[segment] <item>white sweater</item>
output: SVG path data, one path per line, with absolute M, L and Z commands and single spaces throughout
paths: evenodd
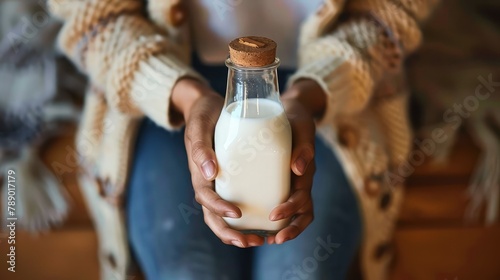
M 204 62 L 210 64 L 223 64 L 228 52 L 227 45 L 233 39 L 241 36 L 252 35 L 268 37 L 277 42 L 278 48 L 277 52 L 280 59 L 282 67 L 291 68 L 297 68 L 297 50 L 300 25 L 306 17 L 315 12 L 324 1 L 321 0 L 196 0 L 188 0 L 191 15 L 190 20 L 197 53 Z

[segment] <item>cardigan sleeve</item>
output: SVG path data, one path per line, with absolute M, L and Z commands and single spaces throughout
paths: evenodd
M 298 79 L 309 78 L 315 80 L 323 89 L 327 95 L 327 101 L 325 114 L 318 124 L 328 123 L 333 121 L 339 114 L 351 114 L 363 110 L 367 105 L 373 92 L 375 85 L 387 71 L 395 72 L 399 71 L 403 58 L 417 48 L 421 40 L 421 33 L 418 24 L 429 15 L 437 0 L 353 0 L 345 2 L 343 12 L 331 30 L 317 36 L 311 36 L 301 44 L 299 54 L 299 68 L 289 81 L 289 85 Z M 314 33 L 317 26 L 305 23 L 301 32 L 309 34 Z M 314 22 L 314 16 L 309 21 Z
M 138 116 L 146 115 L 159 125 L 168 129 L 174 129 L 177 124 L 173 124 L 169 118 L 169 109 L 171 90 L 179 78 L 187 76 L 203 79 L 180 59 L 181 55 L 180 47 L 170 40 L 166 34 L 157 29 L 155 25 L 144 16 L 145 7 L 142 0 L 49 0 L 48 5 L 53 15 L 65 21 L 58 39 L 59 48 L 84 72 L 88 75 L 93 85 L 105 92 L 106 102 L 113 108 L 127 115 Z

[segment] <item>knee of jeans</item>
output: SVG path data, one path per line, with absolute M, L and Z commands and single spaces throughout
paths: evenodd
M 193 280 L 198 279 L 200 278 L 196 278 L 193 274 L 188 271 L 182 270 L 178 267 L 168 267 L 170 268 L 164 270 L 160 272 L 157 279 L 160 280 L 168 280 L 172 279 L 187 280 Z
M 132 217 L 128 217 L 127 226 L 128 227 L 129 239 L 132 243 L 145 246 L 152 246 L 162 244 L 170 240 L 174 240 L 185 234 L 185 227 L 182 227 L 181 223 L 184 223 L 173 217 L 164 217 L 160 219 L 153 219 L 139 218 L 131 216 Z
M 168 271 L 170 272 L 166 272 L 159 274 L 159 276 L 154 279 L 163 280 L 198 280 L 202 279 L 211 280 L 228 280 L 232 279 L 229 276 L 225 275 L 213 275 L 202 273 L 204 274 L 195 274 L 190 272 L 186 272 Z M 173 270 L 177 270 L 175 267 Z
M 188 258 L 184 261 L 177 261 L 173 262 L 168 265 L 166 264 L 159 269 L 161 270 L 157 273 L 158 277 L 154 278 L 164 280 L 162 279 L 196 280 L 203 279 L 212 280 L 227 280 L 231 279 L 225 272 L 220 270 L 214 262 L 210 261 L 202 262 L 198 261 L 194 261 Z

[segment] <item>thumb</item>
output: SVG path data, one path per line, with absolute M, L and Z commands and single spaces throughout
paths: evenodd
M 292 147 L 291 168 L 295 175 L 300 176 L 304 175 L 310 163 L 314 160 L 315 150 L 315 125 L 313 120 L 305 109 L 298 102 L 294 101 L 284 100 L 285 110 L 287 112 L 287 116 L 289 120 L 292 131 Z
M 300 176 L 304 175 L 307 169 L 310 164 L 314 159 L 314 148 L 313 144 L 307 143 L 302 143 L 294 146 L 292 154 L 291 168 L 295 175 Z
M 218 168 L 215 153 L 212 147 L 213 143 L 213 135 L 215 127 L 215 122 L 211 121 L 210 118 L 200 118 L 189 122 L 186 133 L 187 147 L 187 152 L 191 161 L 194 162 L 205 179 L 210 181 L 214 180 L 217 175 Z
M 212 140 L 208 143 L 200 140 L 195 142 L 191 145 L 191 157 L 194 162 L 197 166 L 205 179 L 210 181 L 215 179 L 217 172 L 217 168 L 216 157 L 211 144 Z

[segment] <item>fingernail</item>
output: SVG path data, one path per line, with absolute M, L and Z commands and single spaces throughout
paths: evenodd
M 279 244 L 282 244 L 290 240 L 290 238 L 289 237 L 285 237 L 281 243 Z
M 216 171 L 215 168 L 215 162 L 211 160 L 203 163 L 201 167 L 202 167 L 203 174 L 206 180 L 210 179 L 214 176 Z
M 296 168 L 301 175 L 304 174 L 307 168 L 307 162 L 304 157 L 300 156 L 299 156 L 295 162 L 295 164 Z
M 284 215 L 282 214 L 278 214 L 274 216 L 270 219 L 273 221 L 275 221 L 280 220 L 284 218 Z
M 244 248 L 243 244 L 241 242 L 237 240 L 233 240 L 231 243 L 235 246 L 242 248 Z
M 238 218 L 238 214 L 237 213 L 228 211 L 229 212 L 225 212 L 224 215 L 226 217 L 234 218 Z

